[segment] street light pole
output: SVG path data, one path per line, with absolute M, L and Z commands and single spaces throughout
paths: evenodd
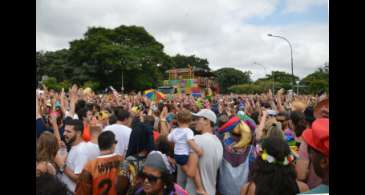
M 291 66 L 292 82 L 292 90 L 294 90 L 295 80 L 293 72 L 293 57 L 292 46 L 289 40 L 286 38 L 285 37 L 276 35 L 268 34 L 268 36 L 272 37 L 276 37 L 284 40 L 289 44 L 291 57 Z

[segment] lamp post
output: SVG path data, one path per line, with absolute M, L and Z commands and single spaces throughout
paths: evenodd
M 272 76 L 273 87 L 272 85 L 272 91 L 274 94 L 275 82 L 274 73 Z M 259 65 L 259 66 L 263 67 L 266 73 L 267 76 L 268 74 L 266 67 L 259 63 L 255 62 L 254 63 L 255 65 Z
M 286 38 L 285 37 L 276 35 L 268 34 L 268 36 L 273 37 L 279 38 L 284 40 L 289 44 L 291 57 L 291 66 L 292 82 L 292 88 L 294 91 L 295 80 L 293 72 L 293 57 L 292 50 L 292 46 L 289 40 Z

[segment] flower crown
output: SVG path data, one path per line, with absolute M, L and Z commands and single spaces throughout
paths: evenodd
M 287 165 L 291 164 L 295 159 L 294 155 L 291 153 L 283 159 L 285 160 L 283 161 L 279 161 L 275 159 L 276 158 L 267 153 L 267 151 L 262 149 L 260 145 L 257 145 L 256 149 L 257 155 L 261 157 L 261 159 L 271 164 Z

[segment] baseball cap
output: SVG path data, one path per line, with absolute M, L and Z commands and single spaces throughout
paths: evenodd
M 329 154 L 329 119 L 327 118 L 323 118 L 319 119 L 316 119 L 313 123 L 311 128 L 305 130 L 302 135 L 305 142 L 313 148 L 320 152 L 326 156 L 330 155 Z
M 203 109 L 201 110 L 197 113 L 192 113 L 193 116 L 203 117 L 213 122 L 214 123 L 216 123 L 217 118 L 215 113 L 209 109 Z
M 162 172 L 168 173 L 172 174 L 173 170 L 169 162 L 168 161 L 167 156 L 159 151 L 151 151 L 148 155 L 144 164 L 144 166 L 152 167 L 158 169 Z

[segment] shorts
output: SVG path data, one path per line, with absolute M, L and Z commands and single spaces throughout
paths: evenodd
M 174 154 L 174 157 L 177 163 L 182 166 L 183 165 L 187 164 L 189 156 L 187 155 L 178 155 Z

